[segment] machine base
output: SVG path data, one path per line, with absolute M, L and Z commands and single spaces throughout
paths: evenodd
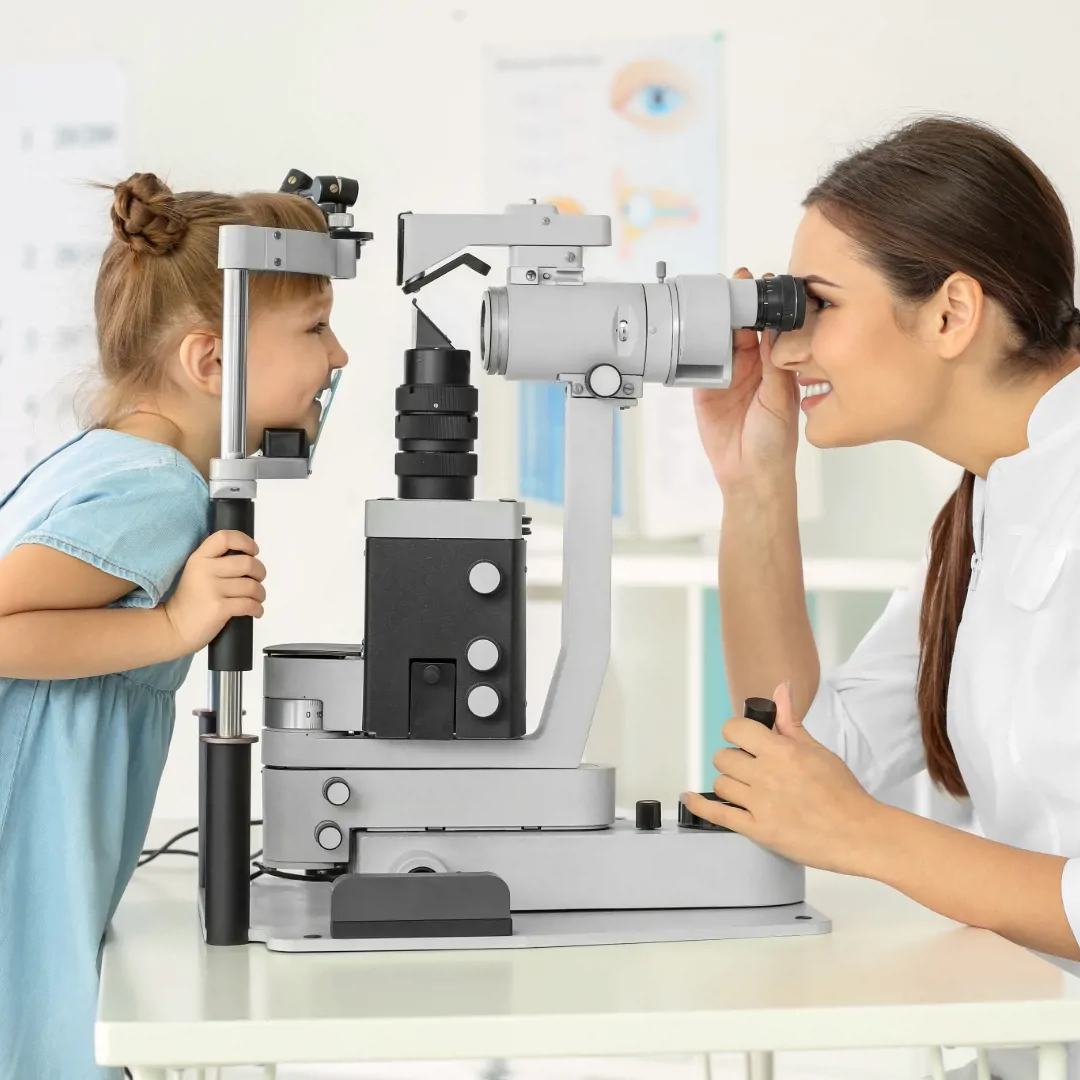
M 279 952 L 368 952 L 501 949 L 709 940 L 825 934 L 831 931 L 832 921 L 805 903 L 743 908 L 545 912 L 515 912 L 511 937 L 384 939 L 335 939 L 330 936 L 330 883 L 302 883 L 262 877 L 252 884 L 250 940 L 265 943 L 268 949 Z

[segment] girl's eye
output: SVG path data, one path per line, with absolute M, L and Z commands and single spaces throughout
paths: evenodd
M 822 311 L 830 307 L 834 306 L 831 302 L 819 296 L 807 292 L 808 297 L 816 306 L 817 311 Z
M 320 321 L 313 326 L 310 331 L 311 333 L 320 334 L 324 332 L 328 327 L 328 323 Z

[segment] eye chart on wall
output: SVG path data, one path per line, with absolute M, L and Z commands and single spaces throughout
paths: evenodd
M 0 493 L 9 490 L 25 470 L 77 431 L 74 401 L 89 385 L 96 359 L 92 302 L 98 266 L 109 236 L 109 193 L 90 186 L 95 180 L 111 185 L 126 174 L 124 74 L 118 66 L 96 63 L 0 67 L 0 402 Z
M 586 280 L 653 281 L 658 261 L 665 261 L 669 275 L 717 272 L 723 264 L 723 39 L 718 35 L 700 38 L 545 45 L 514 45 L 489 49 L 486 94 L 486 185 L 489 210 L 531 198 L 556 205 L 560 213 L 608 214 L 612 222 L 612 247 L 585 250 Z M 650 539 L 715 533 L 720 520 L 721 496 L 696 433 L 691 392 L 649 385 L 634 415 L 622 426 L 637 437 L 625 440 L 624 468 L 636 508 L 634 529 Z M 523 497 L 558 503 L 561 498 L 563 388 L 524 384 L 519 390 L 519 485 Z M 819 497 L 812 455 L 800 454 L 800 511 L 813 513 Z

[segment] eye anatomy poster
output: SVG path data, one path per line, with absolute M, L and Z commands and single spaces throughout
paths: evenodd
M 489 211 L 533 198 L 567 213 L 605 214 L 612 220 L 612 246 L 584 251 L 585 280 L 653 281 L 658 261 L 665 261 L 669 275 L 716 272 L 721 264 L 723 42 L 719 38 L 497 48 L 490 50 L 486 91 L 486 180 Z M 622 472 L 636 508 L 635 531 L 654 537 L 689 535 L 714 531 L 720 518 L 719 493 L 695 434 L 690 391 L 647 386 L 636 417 L 621 416 L 620 436 L 633 429 L 635 438 L 619 438 Z M 561 431 L 562 388 L 527 384 L 520 387 L 519 477 L 522 497 L 558 502 L 561 495 L 562 451 L 553 435 Z
M 96 360 L 92 293 L 100 260 L 109 236 L 109 193 L 91 186 L 94 181 L 111 185 L 125 175 L 124 74 L 118 66 L 95 64 L 61 64 L 33 66 L 0 66 L 0 310 L 0 492 L 6 492 L 28 468 L 77 430 L 73 399 L 90 384 Z

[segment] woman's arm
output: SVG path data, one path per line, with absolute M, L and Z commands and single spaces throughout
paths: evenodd
M 842 759 L 811 736 L 793 714 L 785 684 L 773 691 L 778 710 L 774 730 L 752 720 L 734 717 L 725 724 L 722 734 L 733 746 L 719 750 L 714 759 L 719 774 L 713 788 L 729 805 L 686 793 L 682 799 L 694 813 L 742 834 L 798 863 L 844 874 L 874 878 L 892 886 L 918 902 L 954 920 L 993 931 L 1017 943 L 1053 955 L 1080 960 L 1080 947 L 1071 929 L 1062 898 L 1062 877 L 1067 859 L 1002 845 L 880 803 L 868 794 Z
M 790 678 L 796 714 L 802 718 L 814 700 L 820 681 L 819 661 L 805 598 L 794 471 L 790 474 L 746 481 L 742 486 L 732 485 L 725 491 L 719 555 L 719 596 L 723 652 L 731 700 L 738 703 L 751 696 L 769 696 L 778 681 Z
M 147 609 L 113 609 L 106 607 L 131 592 L 134 583 L 114 577 L 79 559 L 41 545 L 29 544 L 17 547 L 0 561 L 0 677 L 37 680 L 72 679 L 120 672 L 171 660 L 186 654 L 182 642 L 163 606 Z
M 859 867 L 854 872 L 882 881 L 929 908 L 953 920 L 993 931 L 1020 945 L 1071 960 L 1080 960 L 1080 947 L 1069 924 L 1062 899 L 1062 876 L 1067 858 L 1032 852 L 991 841 L 883 804 L 879 804 L 866 824 Z

